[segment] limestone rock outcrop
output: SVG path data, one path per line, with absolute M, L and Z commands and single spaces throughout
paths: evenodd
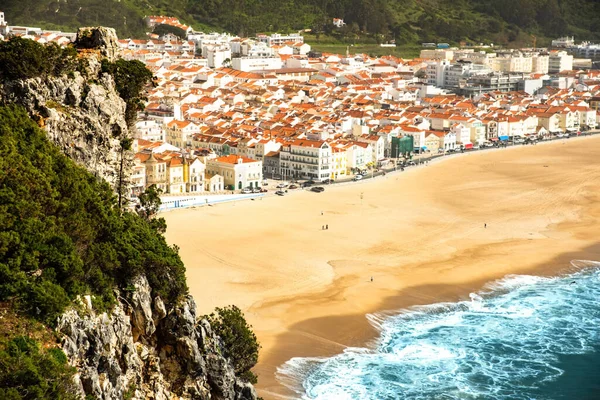
M 104 179 L 115 188 L 120 166 L 121 154 L 120 138 L 129 136 L 125 116 L 125 103 L 116 92 L 112 76 L 103 73 L 92 79 L 76 72 L 70 76 L 64 76 L 57 78 L 36 78 L 9 82 L 0 87 L 0 102 L 18 104 L 24 107 L 32 117 L 47 132 L 48 136 L 64 153 L 98 177 Z M 130 155 L 125 154 L 124 168 L 130 167 Z
M 80 49 L 93 49 L 98 51 L 101 57 L 106 58 L 110 61 L 113 61 L 118 58 L 119 52 L 118 38 L 114 28 L 100 27 L 83 27 L 78 29 L 77 35 L 75 43 L 76 47 Z
M 119 295 L 119 302 L 110 313 L 98 313 L 89 306 L 90 302 L 82 299 L 82 309 L 69 311 L 63 314 L 58 323 L 58 332 L 63 335 L 62 346 L 71 364 L 77 368 L 76 382 L 82 395 L 106 400 L 123 398 L 164 400 L 171 399 L 256 400 L 256 395 L 253 386 L 236 378 L 233 368 L 224 355 L 219 338 L 213 332 L 207 320 L 198 319 L 194 299 L 189 297 L 168 311 L 159 296 L 154 296 L 145 277 L 141 276 L 130 285 L 133 289 Z

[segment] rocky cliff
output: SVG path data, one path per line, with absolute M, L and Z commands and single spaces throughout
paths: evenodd
M 121 290 L 115 287 L 116 306 L 106 313 L 93 308 L 91 299 L 88 295 L 60 316 L 56 329 L 70 364 L 76 367 L 75 383 L 81 398 L 108 399 L 180 399 L 255 400 L 256 396 L 253 386 L 236 378 L 232 364 L 222 355 L 227 353 L 220 338 L 214 334 L 208 321 L 197 318 L 195 301 L 190 295 L 170 307 L 153 290 L 144 274 L 138 276 Z M 62 151 L 98 177 L 116 185 L 122 158 L 121 140 L 130 137 L 125 118 L 126 103 L 118 96 L 112 76 L 100 73 L 100 59 L 113 56 L 116 37 L 113 30 L 85 28 L 82 37 L 84 50 L 82 56 L 87 57 L 86 70 L 59 77 L 42 77 L 6 82 L 0 86 L 0 103 L 21 105 Z M 94 46 L 113 47 L 94 50 Z
M 88 298 L 83 300 L 80 310 L 70 310 L 60 318 L 57 330 L 64 335 L 63 348 L 72 365 L 77 368 L 76 383 L 81 393 L 100 399 L 179 399 L 252 400 L 257 398 L 252 386 L 237 379 L 228 360 L 222 356 L 223 350 L 218 336 L 214 335 L 208 322 L 197 318 L 195 302 L 191 296 L 171 310 L 167 310 L 159 296 L 153 296 L 146 278 L 142 276 L 132 282 L 132 290 L 120 295 L 118 305 L 109 313 L 95 313 Z
M 83 28 L 81 42 L 84 49 L 82 56 L 87 60 L 87 70 L 60 77 L 42 77 L 8 82 L 0 86 L 0 103 L 22 105 L 29 114 L 47 133 L 50 139 L 62 149 L 64 153 L 100 178 L 105 179 L 115 188 L 121 162 L 121 139 L 129 136 L 125 115 L 125 103 L 116 91 L 112 76 L 100 72 L 100 59 L 105 57 L 114 58 L 114 48 L 117 38 L 113 29 L 105 28 Z M 125 154 L 125 170 L 130 166 L 131 155 Z M 89 49 L 94 45 L 101 46 L 95 49 Z

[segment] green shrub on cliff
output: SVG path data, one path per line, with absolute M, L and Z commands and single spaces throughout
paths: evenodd
M 257 381 L 257 377 L 251 370 L 257 363 L 260 346 L 251 326 L 247 323 L 241 310 L 234 305 L 223 308 L 217 308 L 214 313 L 206 317 L 214 331 L 221 337 L 224 345 L 225 356 L 231 360 L 235 370 L 236 376 L 248 382 L 255 384 Z
M 77 398 L 72 379 L 75 369 L 69 366 L 65 354 L 59 349 L 55 348 L 45 349 L 36 341 L 26 336 L 16 336 L 5 342 L 0 342 L 0 399 L 9 400 L 76 400 Z
M 76 70 L 82 61 L 78 60 L 76 50 L 70 46 L 63 48 L 54 43 L 46 45 L 42 45 L 32 40 L 26 39 L 19 37 L 14 37 L 7 41 L 0 42 L 0 82 L 5 81 L 51 76 L 59 76 Z
M 137 112 L 144 109 L 143 100 L 145 100 L 143 93 L 145 86 L 151 82 L 153 75 L 142 62 L 135 60 L 128 61 L 123 59 L 119 59 L 115 62 L 111 62 L 106 59 L 102 61 L 102 72 L 111 74 L 114 77 L 116 89 L 120 96 L 126 103 L 125 119 L 130 127 L 134 124 L 137 118 Z
M 177 301 L 187 290 L 183 265 L 176 251 L 167 245 L 164 238 L 150 222 L 131 212 L 122 212 L 118 207 L 115 196 L 106 182 L 101 182 L 60 152 L 22 109 L 15 107 L 0 107 L 0 301 L 10 301 L 22 311 L 48 323 L 52 322 L 76 296 L 87 293 L 94 295 L 94 306 L 108 309 L 114 302 L 113 288 L 126 286 L 131 277 L 145 273 L 155 294 L 159 294 L 168 304 Z

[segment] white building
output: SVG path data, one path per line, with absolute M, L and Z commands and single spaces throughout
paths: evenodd
M 139 136 L 139 138 L 150 141 L 165 141 L 165 136 L 164 131 L 161 124 L 154 120 L 141 120 L 136 122 L 135 126 Z
M 232 54 L 231 49 L 227 46 L 223 46 L 209 45 L 202 48 L 202 53 L 207 59 L 207 63 L 209 67 L 215 68 L 219 68 L 223 66 L 224 62 L 228 60 L 231 61 Z
M 572 70 L 573 66 L 573 56 L 568 54 L 564 51 L 554 51 L 550 53 L 549 62 L 549 73 L 558 73 L 562 71 L 568 70 Z
M 440 60 L 427 63 L 426 73 L 427 77 L 427 84 L 443 88 L 457 88 L 470 76 L 491 72 L 489 68 L 483 65 L 478 64 L 474 64 L 471 62 L 463 62 L 451 63 L 447 60 Z
M 274 45 L 282 45 L 287 42 L 291 42 L 295 43 L 300 42 L 304 42 L 304 37 L 296 33 L 292 34 L 284 35 L 275 33 L 269 36 L 265 35 L 259 35 L 258 40 L 265 43 L 270 47 Z
M 277 57 L 262 57 L 258 58 L 246 57 L 240 57 L 238 58 L 233 58 L 231 67 L 234 69 L 246 72 L 257 70 L 282 69 L 283 65 L 281 58 Z
M 552 43 L 552 47 L 570 47 L 574 45 L 574 37 L 562 37 L 551 41 L 553 42 Z
M 223 46 L 229 46 L 230 42 L 240 38 L 226 33 L 221 33 L 213 32 L 208 34 L 201 32 L 195 32 L 187 35 L 187 39 L 196 43 L 198 48 L 201 48 L 208 45 Z
M 280 150 L 280 164 L 281 174 L 285 179 L 291 177 L 302 178 L 310 178 L 319 181 L 329 178 L 332 172 L 332 150 L 330 145 L 324 141 L 316 141 L 299 139 L 282 146 Z
M 228 155 L 207 161 L 206 170 L 206 174 L 210 176 L 221 175 L 224 179 L 224 183 L 227 188 L 233 187 L 238 190 L 249 187 L 256 188 L 260 187 L 262 183 L 262 162 L 235 155 Z
M 341 28 L 342 27 L 346 24 L 343 19 L 337 18 L 333 18 L 333 22 L 332 20 L 333 25 L 337 28 Z
M 543 74 L 547 74 L 549 71 L 549 56 L 545 55 L 541 55 L 540 54 L 532 56 L 532 63 L 531 72 L 534 73 Z

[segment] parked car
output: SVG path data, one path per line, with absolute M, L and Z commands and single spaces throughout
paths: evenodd
M 252 189 L 250 188 L 246 188 L 242 189 L 241 193 L 244 194 L 250 194 L 252 193 Z
M 415 166 L 416 164 L 416 162 L 411 160 L 411 161 L 408 162 L 408 165 L 411 166 Z
M 261 189 L 257 187 L 252 189 L 252 193 L 260 193 L 261 191 Z
M 293 184 L 288 187 L 290 189 L 297 189 L 298 187 L 297 185 Z
M 363 176 L 366 176 L 368 173 L 368 171 L 366 170 L 364 170 L 359 173 Z
M 439 154 L 444 153 L 445 148 L 444 150 L 444 148 L 439 148 L 438 151 Z
M 355 175 L 353 179 L 355 181 L 361 180 L 363 177 L 362 175 Z
M 326 179 L 322 181 L 322 183 L 327 184 L 335 183 L 334 182 L 334 180 L 332 179 Z
M 302 186 L 303 187 L 309 187 L 313 185 L 315 183 L 312 181 L 307 181 L 303 183 Z
M 276 187 L 281 189 L 287 187 L 287 184 L 283 183 L 281 183 L 276 186 Z
M 285 192 L 281 190 L 279 190 L 275 192 L 276 195 L 283 196 L 285 195 Z
M 316 186 L 318 187 L 313 187 L 312 186 L 311 191 L 319 193 L 324 191 L 325 189 L 322 187 Z
M 260 190 L 261 193 L 265 193 L 269 191 L 268 190 L 263 188 L 261 189 Z

